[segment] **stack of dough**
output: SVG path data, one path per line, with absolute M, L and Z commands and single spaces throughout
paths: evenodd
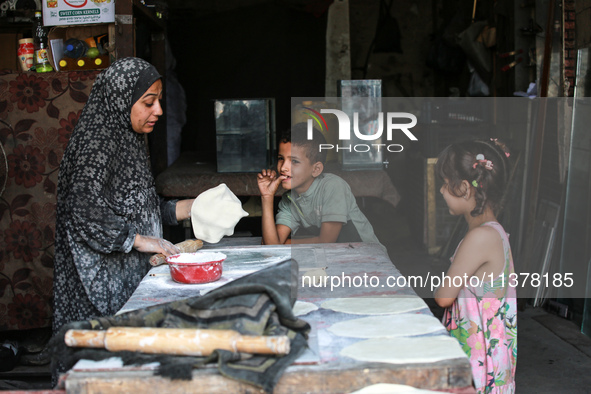
M 191 212 L 191 220 L 194 234 L 197 239 L 201 239 L 210 243 L 216 243 L 220 241 L 224 235 L 233 235 L 235 226 L 242 217 L 248 216 L 248 213 L 242 209 L 242 205 L 240 201 L 224 183 L 218 186 L 210 189 L 202 193 L 197 197 L 192 205 Z
M 350 314 L 375 315 L 338 322 L 329 327 L 328 331 L 335 335 L 342 337 L 365 338 L 342 349 L 340 354 L 360 361 L 397 364 L 428 363 L 457 358 L 463 358 L 467 357 L 456 339 L 449 336 L 441 322 L 432 315 L 415 313 L 410 312 L 429 308 L 420 297 L 413 297 L 351 298 L 342 298 L 325 301 L 321 306 L 338 312 Z

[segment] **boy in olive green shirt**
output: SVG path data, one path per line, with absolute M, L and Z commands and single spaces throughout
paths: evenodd
M 378 243 L 385 250 L 375 235 L 372 226 L 359 208 L 348 184 L 341 178 L 333 174 L 323 174 L 326 152 L 319 151 L 319 146 L 326 143 L 322 134 L 314 129 L 312 141 L 307 139 L 307 124 L 301 123 L 294 126 L 290 133 L 286 133 L 280 141 L 277 168 L 279 175 L 273 170 L 263 170 L 257 177 L 262 200 L 262 226 L 263 244 L 309 243 L 358 242 L 369 242 Z M 282 197 L 276 219 L 273 210 L 274 195 L 280 184 L 287 191 Z M 303 238 L 289 239 L 290 234 L 296 234 L 299 229 L 305 230 L 310 236 Z

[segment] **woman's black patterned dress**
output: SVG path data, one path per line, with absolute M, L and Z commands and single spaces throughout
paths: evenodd
M 132 248 L 136 234 L 162 237 L 162 220 L 175 225 L 175 202 L 161 203 L 156 193 L 145 143 L 145 136 L 132 130 L 130 116 L 132 106 L 160 76 L 154 67 L 147 62 L 137 58 L 125 58 L 116 62 L 97 77 L 87 103 L 73 132 L 60 166 L 58 190 L 54 279 L 54 333 L 65 323 L 113 314 L 118 311 L 129 298 L 149 269 L 149 254 L 141 253 Z

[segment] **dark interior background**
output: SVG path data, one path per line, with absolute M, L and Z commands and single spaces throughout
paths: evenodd
M 255 98 L 276 98 L 276 128 L 280 131 L 289 127 L 291 120 L 291 97 L 305 96 L 318 97 L 324 96 L 326 13 L 319 15 L 285 5 L 268 3 L 199 16 L 182 10 L 171 10 L 168 26 L 168 36 L 173 53 L 177 60 L 176 72 L 179 80 L 185 91 L 187 103 L 187 124 L 183 130 L 181 151 L 198 151 L 203 161 L 215 162 L 215 148 L 214 99 Z

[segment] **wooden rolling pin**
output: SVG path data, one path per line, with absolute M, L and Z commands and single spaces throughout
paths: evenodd
M 110 351 L 135 351 L 143 353 L 200 356 L 208 356 L 216 349 L 255 354 L 269 354 L 284 355 L 290 352 L 290 342 L 288 336 L 246 336 L 232 330 L 157 328 L 142 327 L 111 327 L 105 331 L 93 330 L 68 330 L 65 335 L 65 344 L 71 347 L 81 347 L 104 348 Z
M 182 253 L 191 253 L 196 251 L 203 247 L 203 243 L 201 240 L 186 240 L 175 245 L 179 248 Z M 166 263 L 166 256 L 163 254 L 156 254 L 151 257 L 149 261 L 152 266 L 157 266 Z

